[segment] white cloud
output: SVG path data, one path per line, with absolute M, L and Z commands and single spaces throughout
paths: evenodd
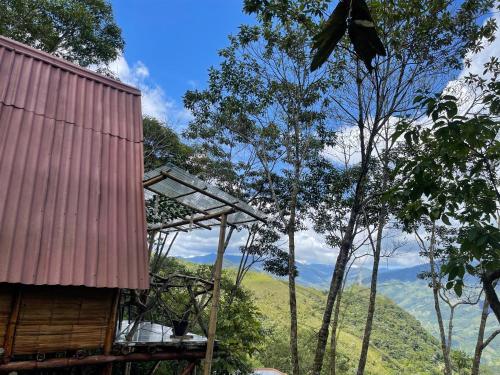
M 337 135 L 337 143 L 333 146 L 325 148 L 324 152 L 325 156 L 333 162 L 333 163 L 341 165 L 345 167 L 357 164 L 361 162 L 361 156 L 359 144 L 359 128 L 355 126 L 350 127 L 345 127 L 338 130 Z
M 201 229 L 197 229 L 187 232 L 180 232 L 177 239 L 172 248 L 171 254 L 174 256 L 185 257 L 197 256 L 216 253 L 217 249 L 219 234 L 219 227 L 213 227 L 212 230 Z M 239 231 L 234 231 L 231 238 L 228 248 L 226 251 L 227 254 L 239 254 L 239 246 L 244 245 L 247 232 L 244 229 Z
M 464 77 L 470 73 L 475 74 L 481 75 L 484 69 L 484 64 L 488 62 L 492 57 L 496 57 L 500 56 L 500 13 L 494 11 L 492 17 L 496 22 L 498 26 L 495 35 L 495 39 L 492 43 L 485 42 L 484 48 L 480 52 L 476 54 L 467 56 L 470 61 L 470 67 L 465 67 L 461 73 L 459 78 Z
M 167 123 L 175 128 L 183 127 L 192 117 L 191 113 L 186 109 L 177 103 L 175 100 L 168 97 L 162 87 L 157 84 L 150 77 L 150 73 L 148 68 L 142 61 L 138 61 L 131 66 L 123 56 L 120 56 L 109 65 L 109 70 L 125 83 L 129 84 L 141 90 L 142 94 L 142 107 L 143 115 L 151 116 Z
M 323 152 L 326 158 L 327 158 L 335 164 L 344 167 L 352 166 L 361 162 L 361 156 L 359 130 L 358 126 L 350 126 L 346 127 L 343 127 L 337 130 L 336 145 L 325 148 Z M 396 126 L 401 119 L 395 116 L 391 116 L 379 133 L 379 134 L 375 139 L 375 148 L 373 152 L 375 156 L 377 152 L 381 152 L 386 146 L 386 140 L 394 130 Z M 365 135 L 365 143 L 367 142 L 368 136 L 368 130 Z M 402 140 L 399 138 L 398 142 Z
M 465 58 L 469 62 L 469 66 L 465 66 L 456 79 L 449 82 L 448 83 L 444 91 L 448 94 L 453 95 L 458 98 L 459 109 L 459 113 L 463 114 L 472 113 L 481 110 L 482 106 L 477 102 L 477 98 L 480 96 L 480 92 L 465 84 L 464 78 L 470 75 L 476 75 L 483 76 L 484 66 L 491 58 L 500 56 L 500 14 L 494 13 L 493 17 L 499 27 L 496 31 L 495 38 L 492 42 L 484 41 L 483 48 L 481 51 L 475 54 L 470 54 Z

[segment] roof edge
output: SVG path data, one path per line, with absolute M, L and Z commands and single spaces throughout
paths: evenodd
M 0 35 L 0 46 L 3 46 L 8 49 L 49 63 L 54 66 L 67 71 L 92 80 L 97 81 L 103 84 L 114 88 L 134 95 L 141 96 L 141 91 L 134 87 L 85 68 L 61 58 L 60 58 L 48 53 L 29 46 L 14 40 Z

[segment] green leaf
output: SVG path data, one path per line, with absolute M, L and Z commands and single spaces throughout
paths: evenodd
M 444 223 L 447 225 L 451 225 L 450 221 L 447 215 L 446 214 L 442 214 L 441 219 L 443 222 Z
M 476 274 L 476 268 L 469 264 L 466 264 L 466 269 L 469 274 L 474 275 Z

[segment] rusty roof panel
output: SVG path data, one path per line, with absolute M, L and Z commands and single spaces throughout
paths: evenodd
M 28 54 L 31 50 L 23 50 L 11 49 L 9 45 L 1 45 L 5 41 L 3 37 L 0 41 L 0 59 L 1 63 L 0 74 L 0 102 L 6 105 L 12 106 L 56 120 L 60 120 L 79 127 L 90 128 L 96 131 L 116 136 L 137 142 L 142 140 L 142 131 L 141 127 L 129 125 L 140 120 L 140 96 L 134 92 L 124 91 L 108 84 L 108 81 L 100 81 L 103 77 L 96 75 L 97 79 L 93 80 L 87 75 L 80 75 L 61 66 L 52 65 L 49 61 L 39 59 L 46 55 Z
M 0 282 L 45 285 L 81 285 L 96 287 L 147 288 L 149 283 L 148 271 L 143 190 L 142 127 L 139 95 L 137 91 L 103 77 L 24 46 L 13 49 L 10 40 L 0 37 Z

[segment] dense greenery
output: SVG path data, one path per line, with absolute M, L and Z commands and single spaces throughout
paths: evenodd
M 105 0 L 0 0 L 0 34 L 45 51 L 59 56 L 83 66 L 88 66 L 92 64 L 105 64 L 115 59 L 125 46 L 121 34 L 121 30 L 114 21 L 111 5 Z
M 500 129 L 500 63 L 493 57 L 486 65 L 483 77 L 471 76 L 466 79 L 463 91 L 479 93 L 474 98 L 463 103 L 456 96 L 446 93 L 432 97 L 419 96 L 415 101 L 424 105 L 431 120 L 431 125 L 410 126 L 403 124 L 394 139 L 403 131 L 408 151 L 399 163 L 400 185 L 392 193 L 392 199 L 404 204 L 399 214 L 407 228 L 419 220 L 440 221 L 444 224 L 456 228 L 457 236 L 446 248 L 442 268 L 443 273 L 448 276 L 447 289 L 453 288 L 457 295 L 461 296 L 466 273 L 479 276 L 491 307 L 500 323 L 500 303 L 494 289 L 494 281 L 500 277 L 500 230 L 498 226 L 500 194 L 499 183 L 500 142 L 498 136 Z M 461 104 L 465 109 L 459 108 Z
M 179 135 L 166 124 L 152 117 L 145 116 L 143 119 L 144 149 L 144 167 L 145 171 L 149 171 L 164 165 L 166 162 L 170 162 L 186 169 L 189 164 L 190 159 L 194 153 L 194 149 L 181 141 Z

